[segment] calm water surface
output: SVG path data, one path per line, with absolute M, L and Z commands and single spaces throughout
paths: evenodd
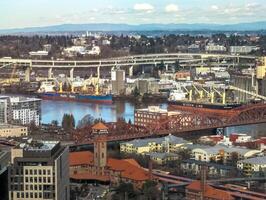
M 57 120 L 60 124 L 64 113 L 73 114 L 76 121 L 77 122 L 83 118 L 84 116 L 89 114 L 95 118 L 101 118 L 108 122 L 115 122 L 118 118 L 123 117 L 128 121 L 130 118 L 133 123 L 134 119 L 134 108 L 144 108 L 148 106 L 147 104 L 137 105 L 132 104 L 134 103 L 126 102 L 115 102 L 112 104 L 106 104 L 88 103 L 70 102 L 58 101 L 42 100 L 42 123 L 51 123 L 52 120 Z M 167 104 L 156 104 L 163 108 L 167 108 Z

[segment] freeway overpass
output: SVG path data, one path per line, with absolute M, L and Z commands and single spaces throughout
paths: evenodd
M 29 81 L 30 71 L 32 68 L 39 69 L 48 69 L 48 78 L 50 78 L 53 69 L 70 69 L 70 78 L 73 78 L 74 69 L 83 68 L 101 68 L 118 66 L 125 67 L 129 67 L 151 65 L 158 65 L 163 61 L 166 66 L 169 64 L 174 64 L 178 60 L 181 66 L 191 66 L 189 67 L 204 65 L 209 59 L 213 59 L 216 61 L 208 64 L 211 66 L 234 66 L 238 63 L 240 63 L 240 59 L 245 61 L 241 63 L 250 66 L 254 66 L 256 57 L 252 56 L 235 55 L 223 54 L 208 54 L 174 53 L 166 53 L 164 54 L 149 54 L 120 57 L 106 59 L 90 60 L 43 60 L 23 59 L 1 58 L 0 61 L 0 68 L 7 67 L 12 67 L 13 64 L 17 67 L 26 67 L 26 81 Z M 223 62 L 224 60 L 229 62 Z

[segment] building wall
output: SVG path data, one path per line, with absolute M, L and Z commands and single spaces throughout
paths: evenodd
M 112 94 L 116 94 L 119 95 L 124 93 L 125 91 L 125 71 L 123 70 L 115 70 L 117 71 L 112 71 Z
M 0 137 L 17 137 L 26 136 L 28 135 L 28 131 L 27 127 L 21 127 L 9 125 L 5 125 L 9 127 L 2 127 L 2 129 L 0 124 Z
M 67 148 L 65 148 L 63 152 L 61 154 L 55 161 L 55 182 L 56 180 L 55 189 L 56 193 L 55 200 L 70 200 L 70 192 L 69 183 L 70 185 L 69 178 L 69 149 Z

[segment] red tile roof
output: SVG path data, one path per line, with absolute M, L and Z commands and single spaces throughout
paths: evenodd
M 226 191 L 213 188 L 212 186 L 206 185 L 205 190 L 206 188 L 204 195 L 205 198 L 209 198 L 219 200 L 229 200 L 233 199 L 231 195 L 227 192 Z M 188 190 L 192 190 L 196 192 L 200 192 L 201 190 L 201 182 L 199 181 L 193 181 L 191 184 L 186 187 Z
M 108 130 L 108 127 L 101 122 L 100 122 L 96 124 L 92 127 L 92 130 Z
M 121 173 L 122 177 L 137 181 L 144 181 L 149 179 L 149 173 L 142 168 L 134 159 L 126 159 L 122 160 L 109 158 L 107 162 L 107 167 L 108 167 L 112 170 L 117 171 L 121 171 Z M 71 152 L 69 158 L 69 160 L 70 166 L 87 165 L 93 165 L 93 153 L 92 153 L 88 151 L 83 151 L 85 152 Z
M 116 171 L 121 171 L 121 173 L 122 177 L 137 181 L 144 181 L 149 179 L 149 173 L 142 168 L 138 166 L 136 166 L 135 162 L 133 165 L 132 163 L 132 159 L 131 161 L 125 160 L 112 159 L 108 159 L 108 167 Z
M 105 176 L 93 175 L 87 172 L 81 172 L 83 173 L 79 173 L 70 175 L 70 178 L 78 180 L 97 180 L 105 182 L 110 181 L 110 178 L 107 176 Z
M 80 152 L 71 152 L 69 155 L 69 165 L 71 166 L 88 165 L 93 164 L 93 153 L 89 151 L 82 151 Z

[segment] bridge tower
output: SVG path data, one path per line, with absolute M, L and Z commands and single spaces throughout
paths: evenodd
M 26 82 L 30 82 L 31 66 L 28 66 L 25 71 L 25 80 Z

